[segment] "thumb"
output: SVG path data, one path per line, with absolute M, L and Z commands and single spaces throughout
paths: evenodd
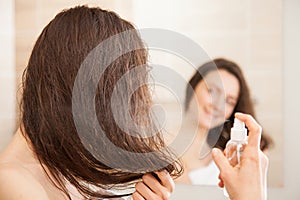
M 232 171 L 232 166 L 231 166 L 221 150 L 217 148 L 213 148 L 212 151 L 213 159 L 220 171 L 220 174 L 226 174 L 230 173 L 231 169 Z M 222 178 L 224 178 L 223 176 Z

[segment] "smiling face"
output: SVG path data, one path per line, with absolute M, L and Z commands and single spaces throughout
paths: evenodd
M 224 119 L 228 119 L 231 115 L 237 103 L 240 89 L 239 81 L 234 75 L 226 71 L 227 70 L 215 70 L 208 73 L 198 84 L 195 89 L 195 96 L 198 103 L 198 110 L 199 114 L 198 117 L 199 121 L 198 123 L 198 127 L 204 129 L 209 129 L 214 127 L 224 122 Z

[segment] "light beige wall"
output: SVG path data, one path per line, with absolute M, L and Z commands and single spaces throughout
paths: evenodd
M 0 152 L 9 141 L 14 132 L 15 126 L 15 80 L 14 57 L 15 53 L 14 48 L 14 22 L 13 24 L 14 16 L 14 4 L 13 0 L 0 0 L 0 95 L 1 93 L 0 102 Z

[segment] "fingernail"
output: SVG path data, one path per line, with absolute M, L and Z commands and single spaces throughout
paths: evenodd
M 212 149 L 212 154 L 215 156 L 217 156 L 219 152 L 219 150 L 215 148 Z
M 235 116 L 238 115 L 243 115 L 245 113 L 237 112 L 236 111 Z

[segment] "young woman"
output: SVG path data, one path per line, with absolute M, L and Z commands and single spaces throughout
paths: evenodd
M 147 52 L 140 38 L 132 25 L 112 12 L 96 8 L 81 6 L 66 10 L 60 13 L 46 26 L 37 40 L 30 57 L 23 81 L 22 115 L 20 127 L 9 145 L 0 155 L 0 199 L 20 199 L 24 200 L 39 199 L 51 200 L 70 199 L 86 199 L 113 198 L 127 195 L 129 193 L 115 194 L 114 189 L 127 189 L 132 183 L 136 183 L 132 196 L 134 200 L 153 199 L 168 199 L 174 188 L 174 183 L 171 177 L 177 177 L 181 171 L 180 165 L 175 162 L 172 155 L 167 149 L 159 132 L 152 136 L 144 137 L 143 133 L 138 131 L 129 131 L 131 127 L 120 127 L 115 120 L 113 109 L 117 109 L 117 113 L 123 117 L 124 111 L 130 110 L 129 118 L 121 118 L 127 122 L 134 121 L 136 126 L 147 127 L 151 122 L 149 112 L 151 104 L 151 98 L 147 86 L 141 83 L 148 77 L 147 58 Z M 230 167 L 221 152 L 215 151 L 214 158 L 221 172 L 220 179 L 220 187 L 225 184 L 231 199 L 242 199 L 246 197 L 253 199 L 262 199 L 264 193 L 262 177 L 266 174 L 267 160 L 261 153 L 257 147 L 260 142 L 260 127 L 250 116 L 239 114 L 238 118 L 245 122 L 249 130 L 249 144 L 245 150 L 245 154 L 241 168 L 237 170 Z M 117 104 L 111 100 L 116 91 L 124 95 L 133 90 L 125 108 Z M 139 67 L 135 76 L 122 79 L 123 90 L 119 91 L 115 86 L 120 79 L 131 70 Z M 115 59 L 106 68 L 105 63 L 113 57 L 115 52 L 122 52 L 124 49 L 125 53 Z M 78 79 L 78 74 L 82 74 L 82 66 L 96 70 L 83 73 L 84 79 Z M 85 105 L 86 93 L 93 95 L 92 101 Z M 130 35 L 122 35 L 107 43 L 107 39 L 124 32 Z M 97 70 L 105 69 L 102 75 L 98 77 Z M 95 48 L 104 44 L 108 45 L 104 49 Z M 82 107 L 83 113 L 75 109 Z M 90 113 L 90 106 L 95 113 Z M 143 154 L 149 155 L 140 159 Z M 138 89 L 133 88 L 139 83 Z M 249 181 L 256 184 L 248 185 Z M 94 56 L 90 57 L 91 50 Z
M 198 129 L 195 139 L 189 148 L 182 157 L 184 165 L 184 173 L 180 178 L 176 180 L 179 183 L 187 183 L 203 185 L 218 185 L 218 179 L 219 171 L 212 159 L 212 153 L 206 153 L 210 151 L 213 146 L 224 150 L 227 142 L 230 138 L 230 130 L 233 124 L 235 112 L 240 112 L 247 113 L 255 117 L 254 107 L 250 97 L 250 92 L 240 67 L 234 62 L 221 58 L 201 65 L 198 70 L 192 77 L 189 82 L 190 87 L 187 87 L 186 93 L 185 108 L 188 113 L 195 108 L 191 106 L 193 100 L 197 102 L 198 111 Z M 263 134 L 261 141 L 261 148 L 264 152 L 269 147 L 272 141 L 269 137 Z M 222 123 L 222 127 L 218 126 Z M 224 119 L 226 120 L 223 126 Z

